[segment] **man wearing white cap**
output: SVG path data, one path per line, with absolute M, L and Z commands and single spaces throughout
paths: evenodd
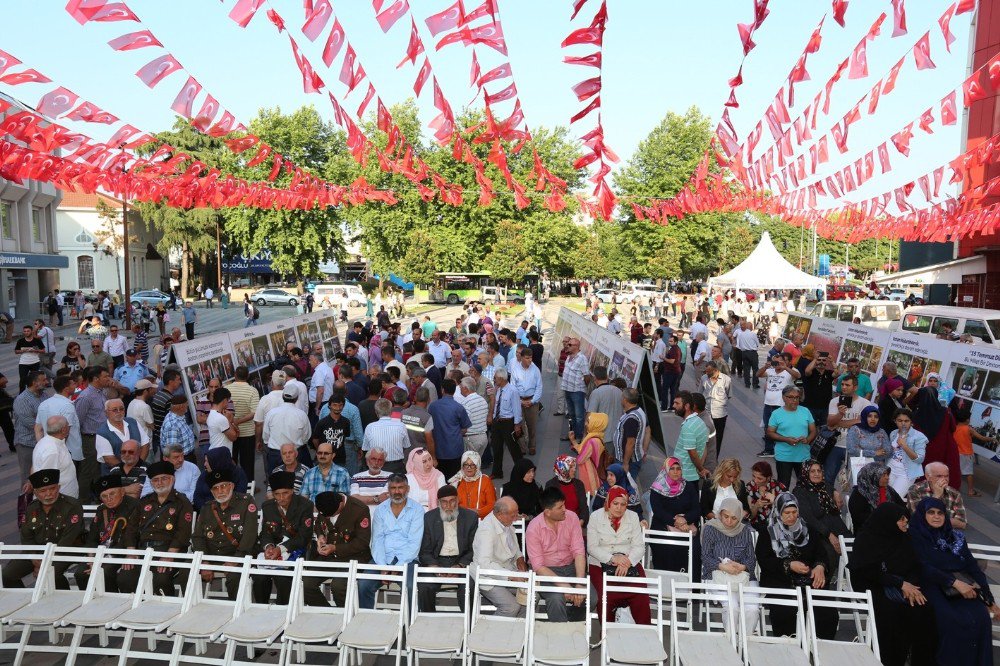
M 157 391 L 157 385 L 148 379 L 140 379 L 135 383 L 133 399 L 128 404 L 126 416 L 132 418 L 146 434 L 147 440 L 152 440 L 154 420 L 150 401 Z
M 266 469 L 272 469 L 281 463 L 280 449 L 282 444 L 289 442 L 295 444 L 302 464 L 312 466 L 311 457 L 306 446 L 312 431 L 308 416 L 305 412 L 298 408 L 297 403 L 301 395 L 297 385 L 286 383 L 281 393 L 282 404 L 268 411 L 263 423 L 262 440 L 266 447 Z

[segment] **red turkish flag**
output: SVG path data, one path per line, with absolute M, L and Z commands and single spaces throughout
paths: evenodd
M 425 18 L 425 22 L 433 37 L 444 31 L 454 29 L 464 22 L 464 8 L 462 0 L 457 0 L 454 4 L 447 9 L 443 11 Z
M 512 70 L 509 62 L 501 64 L 480 77 L 477 82 L 480 87 L 489 82 L 505 78 L 508 78 L 512 76 Z
M 474 21 L 480 18 L 484 18 L 489 15 L 494 23 L 496 19 L 496 9 L 494 0 L 484 0 L 483 4 L 478 7 L 468 14 L 463 17 L 462 24 L 465 25 Z
M 139 22 L 138 18 L 124 2 L 110 2 L 103 5 L 101 8 L 89 15 L 89 21 L 106 22 L 130 21 Z
M 905 156 L 909 156 L 910 151 L 909 144 L 912 137 L 912 129 L 913 123 L 911 122 L 904 127 L 903 130 L 892 135 L 891 140 L 899 152 Z
M 307 13 L 306 19 L 301 29 L 304 35 L 311 41 L 315 41 L 333 15 L 333 7 L 328 0 L 318 0 L 314 5 L 311 11 Z
M 957 120 L 956 97 L 956 92 L 952 91 L 949 95 L 942 99 L 941 106 L 941 124 L 947 126 L 955 124 Z
M 415 66 L 417 57 L 424 52 L 424 47 L 415 22 L 411 16 L 411 31 L 405 57 L 400 62 L 397 66 L 397 69 L 408 61 Z
M 848 149 L 847 144 L 849 124 L 845 121 L 842 126 L 839 122 L 831 128 L 831 132 L 838 149 L 841 153 L 846 153 Z
M 153 88 L 166 77 L 174 72 L 182 69 L 180 64 L 171 54 L 165 54 L 151 61 L 145 65 L 136 72 L 136 76 L 146 84 L 148 88 Z
M 9 74 L 0 77 L 0 82 L 10 85 L 19 85 L 25 83 L 51 83 L 50 79 L 34 69 L 30 68 L 21 72 Z
M 172 104 L 170 108 L 183 117 L 189 119 L 193 116 L 193 105 L 195 97 L 201 92 L 202 87 L 193 77 L 189 76 L 186 82 L 179 92 Z
M 956 39 L 955 35 L 950 30 L 950 22 L 954 15 L 956 6 L 953 3 L 942 15 L 939 19 L 938 23 L 945 41 L 947 51 L 950 52 L 950 46 Z
M 931 69 L 937 67 L 932 60 L 930 55 L 929 32 L 926 32 L 918 41 L 913 48 L 915 62 L 918 70 Z
M 0 50 L 0 75 L 2 75 L 11 67 L 22 64 L 20 60 L 9 54 L 4 51 Z
M 593 66 L 591 67 L 601 68 L 602 64 L 602 55 L 600 51 L 584 56 L 564 56 L 564 63 L 574 65 Z
M 331 67 L 333 62 L 346 40 L 345 33 L 338 19 L 335 19 L 330 33 L 325 43 L 322 55 L 322 59 L 327 67 Z
M 352 46 L 348 43 L 340 74 L 339 79 L 343 84 L 350 87 L 355 75 L 354 72 L 354 66 L 356 59 L 356 54 Z
M 882 83 L 880 79 L 871 89 L 868 95 L 869 99 L 868 112 L 869 115 L 873 115 L 877 108 L 880 99 Z
M 601 77 L 597 76 L 583 81 L 573 86 L 572 89 L 578 98 L 578 101 L 584 101 L 592 96 L 600 93 L 601 89 Z
M 893 11 L 894 27 L 892 35 L 893 38 L 906 34 L 907 32 L 905 4 L 905 0 L 891 0 L 893 7 Z
M 84 25 L 91 19 L 93 15 L 106 5 L 107 0 L 69 0 L 65 8 L 66 10 L 79 24 Z
M 209 129 L 208 134 L 213 137 L 217 138 L 225 135 L 231 132 L 236 122 L 234 117 L 230 112 L 225 111 L 222 118 Z
M 410 8 L 407 0 L 395 0 L 391 5 L 376 15 L 376 19 L 384 33 L 387 33 L 400 18 L 410 11 Z
M 603 40 L 603 35 L 605 28 L 604 21 L 599 21 L 597 16 L 596 16 L 589 27 L 578 29 L 570 33 L 561 44 L 563 48 L 576 44 L 590 44 L 601 45 Z
M 42 96 L 37 105 L 37 111 L 44 116 L 52 118 L 56 118 L 70 110 L 80 97 L 64 87 L 59 87 Z
M 814 30 L 806 47 L 804 52 L 808 54 L 815 53 L 820 49 L 822 41 L 822 35 L 821 33 L 825 19 L 825 15 Z
M 600 107 L 600 96 L 598 95 L 583 109 L 571 117 L 570 124 L 574 123 L 581 119 L 594 110 Z
M 888 96 L 894 89 L 898 75 L 904 63 L 904 59 L 902 57 L 891 69 L 889 75 L 885 78 L 881 93 Z
M 727 81 L 731 89 L 739 86 L 743 84 L 742 69 L 742 65 L 741 65 L 736 75 Z
M 730 96 L 724 105 L 730 108 L 739 108 L 739 104 L 735 94 L 735 89 L 732 89 L 730 95 Z
M 237 0 L 236 4 L 230 12 L 229 17 L 241 27 L 245 28 L 262 5 L 264 4 L 265 0 Z
M 476 85 L 481 75 L 481 71 L 477 55 L 475 49 L 473 51 L 470 69 L 470 85 Z
M 107 44 L 117 51 L 127 51 L 139 49 L 152 46 L 164 46 L 148 29 L 136 32 L 128 33 L 117 38 L 110 40 Z
M 849 79 L 858 79 L 868 77 L 867 48 L 867 38 L 863 38 L 856 46 L 851 55 L 850 60 L 850 68 L 848 76 Z
M 934 120 L 932 109 L 928 108 L 921 116 L 919 120 L 919 125 L 920 129 L 929 134 L 934 134 L 933 129 L 931 126 Z
M 78 121 L 106 124 L 113 124 L 119 120 L 116 116 L 106 112 L 90 102 L 85 101 L 76 108 L 65 115 L 66 119 Z
M 205 131 L 212 122 L 220 109 L 220 104 L 210 93 L 203 102 L 198 112 L 192 120 L 192 124 L 201 131 Z
M 877 149 L 880 165 L 882 175 L 892 170 L 889 158 L 889 154 L 887 144 L 883 142 Z
M 752 34 L 755 27 L 753 23 L 747 24 L 738 23 L 737 26 L 744 53 L 746 56 L 756 45 L 752 39 Z
M 870 151 L 863 157 L 863 172 L 865 181 L 869 180 L 874 175 L 874 155 L 872 151 Z
M 845 16 L 848 6 L 848 0 L 833 0 L 832 5 L 833 18 L 840 26 L 845 27 Z
M 324 83 L 313 69 L 311 64 L 306 56 L 301 53 L 297 44 L 289 33 L 289 40 L 292 50 L 294 58 L 302 76 L 303 82 L 303 88 L 305 93 L 318 93 L 320 89 L 324 87 Z
M 571 21 L 574 20 L 583 6 L 589 0 L 573 0 L 573 12 L 571 16 Z
M 981 84 L 979 71 L 977 69 L 963 84 L 964 107 L 969 108 L 972 103 L 985 98 L 986 93 Z
M 989 62 L 987 66 L 987 72 L 991 86 L 994 91 L 1000 91 L 1000 54 L 993 57 Z M 2 67 L 0 67 L 0 72 L 2 72 Z
M 256 154 L 246 165 L 247 168 L 256 166 L 262 163 L 265 159 L 271 155 L 272 151 L 272 147 L 266 144 L 262 144 Z
M 493 95 L 486 93 L 485 98 L 486 104 L 491 105 L 517 97 L 517 89 L 515 83 L 511 83 L 507 87 Z M 586 98 L 582 97 L 581 101 Z M 598 91 L 599 89 L 599 81 L 598 83 Z
M 231 152 L 238 154 L 244 152 L 254 146 L 260 141 L 259 137 L 252 135 L 246 135 L 248 136 L 226 140 L 225 142 Z
M 283 19 L 279 13 L 273 9 L 269 9 L 266 13 L 266 15 L 269 20 L 277 29 L 279 33 L 284 32 L 286 28 L 285 24 Z
M 122 145 L 129 141 L 131 138 L 141 133 L 139 129 L 127 124 L 120 128 L 106 143 L 105 145 L 117 147 Z
M 419 71 L 413 87 L 416 96 L 419 97 L 419 96 L 424 85 L 431 75 L 431 66 L 427 57 L 425 57 L 424 61 Z
M 958 0 L 956 14 L 960 15 L 961 14 L 974 10 L 976 6 L 976 0 Z
M 938 167 L 933 173 L 934 184 L 933 185 L 933 195 L 935 198 L 939 196 L 939 193 L 943 178 L 944 171 L 944 167 Z
M 357 110 L 356 115 L 359 118 L 363 116 L 365 111 L 367 107 L 374 95 L 375 95 L 376 91 L 373 85 L 369 82 L 368 90 L 362 102 Z

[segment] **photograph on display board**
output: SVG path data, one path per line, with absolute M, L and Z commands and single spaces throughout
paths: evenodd
M 961 364 L 953 363 L 950 367 L 945 382 L 955 390 L 957 396 L 976 400 L 985 399 L 984 390 L 987 384 L 989 372 L 983 369 Z
M 609 380 L 624 376 L 624 368 L 623 368 L 626 358 L 624 354 L 620 352 L 614 352 L 610 365 L 608 367 L 608 378 Z
M 316 322 L 309 322 L 295 326 L 299 343 L 298 346 L 302 348 L 305 353 L 308 350 L 312 350 L 316 343 L 321 343 L 322 339 L 320 335 L 319 328 Z
M 801 316 L 789 314 L 782 335 L 783 339 L 791 340 L 795 334 L 801 334 L 805 340 L 808 338 L 812 327 L 812 320 Z
M 184 373 L 187 379 L 192 395 L 197 402 L 207 391 L 208 384 L 211 379 L 218 378 L 225 386 L 233 381 L 234 366 L 230 355 L 225 355 L 201 361 L 183 368 Z
M 638 368 L 637 364 L 627 357 L 624 362 L 622 377 L 625 379 L 629 386 L 633 386 Z
M 297 340 L 294 328 L 290 327 L 286 329 L 273 332 L 268 335 L 273 350 L 276 356 L 280 356 L 286 349 L 286 345 L 290 343 L 294 346 L 297 346 Z
M 265 394 L 270 386 L 270 374 L 273 357 L 268 341 L 268 336 L 263 335 L 253 338 L 237 341 L 234 345 L 234 351 L 239 365 L 246 366 L 249 372 L 249 383 L 257 389 L 261 394 Z
M 325 341 L 331 338 L 336 338 L 338 334 L 337 332 L 335 320 L 333 317 L 323 317 L 317 322 L 321 338 Z
M 608 368 L 611 359 L 606 355 L 595 347 L 592 347 L 592 356 L 588 358 L 590 359 L 589 368 L 592 370 L 597 367 L 603 367 Z M 609 376 L 610 374 L 610 368 L 609 370 Z
M 990 404 L 1000 406 L 1000 372 L 990 371 L 986 379 L 981 396 L 981 400 Z
M 980 402 L 973 402 L 971 412 L 970 427 L 980 435 L 993 441 L 983 441 L 973 440 L 976 447 L 996 453 L 997 449 L 997 439 L 1000 439 L 1000 411 L 991 405 Z
M 827 336 L 814 331 L 807 340 L 807 343 L 813 345 L 817 353 L 822 352 L 826 352 L 832 358 L 837 358 L 841 345 L 841 341 L 839 338 Z

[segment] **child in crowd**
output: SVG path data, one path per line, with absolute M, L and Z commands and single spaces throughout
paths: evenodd
M 974 472 L 975 456 L 973 446 L 973 440 L 985 443 L 995 442 L 996 438 L 983 436 L 971 427 L 970 423 L 971 417 L 971 410 L 964 410 L 959 415 L 959 422 L 954 433 L 954 437 L 958 447 L 961 474 L 966 477 L 967 489 L 967 495 L 971 497 L 977 497 L 981 494 L 974 489 Z

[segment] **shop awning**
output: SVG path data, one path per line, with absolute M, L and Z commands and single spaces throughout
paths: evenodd
M 890 274 L 874 279 L 875 283 L 889 285 L 897 284 L 902 285 L 955 284 L 962 284 L 964 275 L 984 274 L 987 270 L 986 256 L 977 255 L 945 262 Z

